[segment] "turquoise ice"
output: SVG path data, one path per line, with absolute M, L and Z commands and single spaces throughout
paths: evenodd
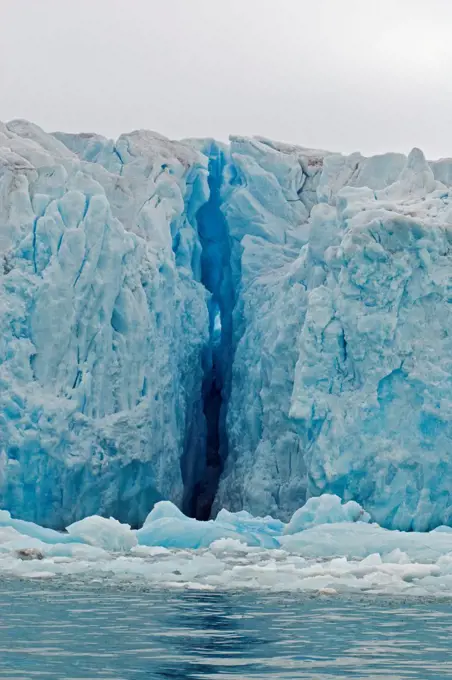
M 121 137 L 115 144 L 96 136 L 47 135 L 30 123 L 16 121 L 0 129 L 0 210 L 2 265 L 0 300 L 1 335 L 0 340 L 0 504 L 19 517 L 58 528 L 91 514 L 111 515 L 136 525 L 143 521 L 155 501 L 166 498 L 182 505 L 184 492 L 181 463 L 185 452 L 189 456 L 188 435 L 189 423 L 194 425 L 193 441 L 196 446 L 203 370 L 202 357 L 208 337 L 208 316 L 205 287 L 201 283 L 201 248 L 196 228 L 196 213 L 208 197 L 207 159 L 187 145 L 171 142 L 151 132 L 137 132 Z
M 59 530 L 95 514 L 140 527 L 157 501 L 166 500 L 199 520 L 243 512 L 287 522 L 309 498 L 329 494 L 360 505 L 382 527 L 421 531 L 451 524 L 452 315 L 451 205 L 452 161 L 428 162 L 416 148 L 409 155 L 349 156 L 254 138 L 232 137 L 228 145 L 209 140 L 172 141 L 146 130 L 123 135 L 115 142 L 94 134 L 48 134 L 29 122 L 14 121 L 0 127 L 0 506 L 18 518 Z

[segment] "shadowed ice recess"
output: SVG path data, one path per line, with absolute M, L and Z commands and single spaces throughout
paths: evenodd
M 48 134 L 27 121 L 0 124 L 0 504 L 4 508 L 0 568 L 18 573 L 55 575 L 69 569 L 130 575 L 141 573 L 152 580 L 209 587 L 231 584 L 277 587 L 274 574 L 284 568 L 296 587 L 331 587 L 330 582 L 437 592 L 448 583 L 449 533 L 434 528 L 452 524 L 452 418 L 452 160 L 427 162 L 420 150 L 365 158 L 297 147 L 260 138 L 232 137 L 228 145 L 209 140 L 172 141 L 144 129 L 123 135 L 116 142 L 94 134 Z M 339 515 L 297 525 L 298 509 L 306 503 L 329 503 L 333 494 Z M 23 560 L 22 548 L 34 548 L 44 560 Z M 358 518 L 347 515 L 350 508 L 360 508 Z

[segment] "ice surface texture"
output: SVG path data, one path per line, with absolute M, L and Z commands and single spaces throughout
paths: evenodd
M 451 161 L 426 162 L 420 151 L 363 158 L 301 148 L 263 139 L 234 137 L 228 146 L 210 140 L 175 142 L 144 130 L 121 136 L 116 143 L 97 135 L 47 134 L 29 122 L 16 121 L 0 127 L 0 505 L 17 517 L 59 529 L 95 513 L 139 527 L 157 500 L 166 499 L 199 518 L 223 509 L 288 520 L 307 498 L 328 492 L 358 503 L 383 527 L 423 531 L 452 522 L 450 445 L 452 441 L 452 260 Z
M 229 179 L 221 205 L 230 229 L 236 298 L 234 313 L 234 357 L 227 423 L 229 451 L 215 506 L 277 516 L 287 520 L 306 497 L 329 493 L 360 503 L 381 525 L 401 529 L 426 530 L 452 521 L 452 417 L 452 204 L 449 185 L 452 162 L 446 160 L 428 164 L 419 150 L 413 150 L 408 158 L 394 153 L 366 159 L 355 153 L 350 157 L 298 149 L 268 141 L 232 139 Z
M 338 496 L 325 494 L 323 496 L 310 498 L 303 507 L 296 511 L 285 528 L 284 533 L 288 535 L 297 533 L 317 525 L 344 522 L 370 522 L 370 517 L 356 501 L 349 501 L 343 504 Z
M 59 529 L 90 514 L 114 515 L 119 520 L 140 525 L 155 501 L 165 497 L 181 505 L 184 493 L 181 466 L 184 453 L 190 454 L 187 438 L 196 442 L 201 397 L 202 355 L 209 334 L 205 287 L 201 283 L 201 248 L 196 228 L 196 212 L 208 198 L 207 159 L 187 145 L 172 142 L 151 132 L 138 132 L 122 136 L 116 144 L 95 135 L 48 135 L 30 123 L 16 121 L 0 128 L 0 229 L 2 268 L 0 279 L 0 442 L 0 505 L 17 516 Z

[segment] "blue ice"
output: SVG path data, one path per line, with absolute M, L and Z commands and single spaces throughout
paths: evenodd
M 99 514 L 135 527 L 142 526 L 155 504 L 165 500 L 194 515 L 217 517 L 201 527 L 180 516 L 171 520 L 185 526 L 188 544 L 204 545 L 220 534 L 270 544 L 296 511 L 310 499 L 327 494 L 359 505 L 382 527 L 417 532 L 452 523 L 450 443 L 452 439 L 452 357 L 451 160 L 428 162 L 418 148 L 406 155 L 389 153 L 367 158 L 279 143 L 262 138 L 231 137 L 228 146 L 209 140 L 174 141 L 142 129 L 109 141 L 99 135 L 48 134 L 28 121 L 0 124 L 0 504 L 16 518 L 58 530 Z M 150 543 L 168 530 L 168 518 L 159 517 L 139 529 Z M 254 518 L 273 516 L 274 534 Z M 297 520 L 303 528 L 310 521 L 302 510 Z

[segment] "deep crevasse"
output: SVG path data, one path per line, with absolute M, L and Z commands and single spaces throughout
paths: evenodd
M 233 137 L 229 146 L 210 141 L 172 142 L 154 133 L 141 131 L 121 136 L 116 143 L 96 135 L 46 134 L 28 122 L 16 121 L 0 128 L 0 245 L 3 256 L 0 313 L 3 331 L 0 341 L 0 504 L 17 516 L 59 528 L 89 514 L 106 514 L 138 526 L 157 499 L 168 498 L 191 514 L 203 518 L 222 507 L 288 519 L 308 496 L 328 492 L 360 502 L 383 526 L 423 530 L 450 521 L 450 417 L 452 367 L 449 360 L 451 255 L 450 160 L 427 164 L 421 153 L 387 154 L 366 159 L 358 154 L 344 156 L 256 139 Z
M 234 290 L 232 278 L 230 240 L 228 226 L 222 211 L 222 191 L 225 179 L 224 172 L 229 155 L 227 146 L 212 140 L 188 140 L 209 159 L 209 199 L 197 212 L 197 228 L 202 249 L 201 264 L 201 280 L 210 294 L 207 302 L 209 315 L 209 341 L 204 354 L 204 375 L 202 387 L 203 411 L 203 438 L 186 454 L 187 466 L 192 472 L 192 481 L 186 487 L 184 510 L 190 515 L 204 520 L 209 519 L 219 480 L 228 452 L 228 442 L 225 421 L 230 388 L 230 373 L 233 355 L 232 334 L 232 312 L 234 304 Z

